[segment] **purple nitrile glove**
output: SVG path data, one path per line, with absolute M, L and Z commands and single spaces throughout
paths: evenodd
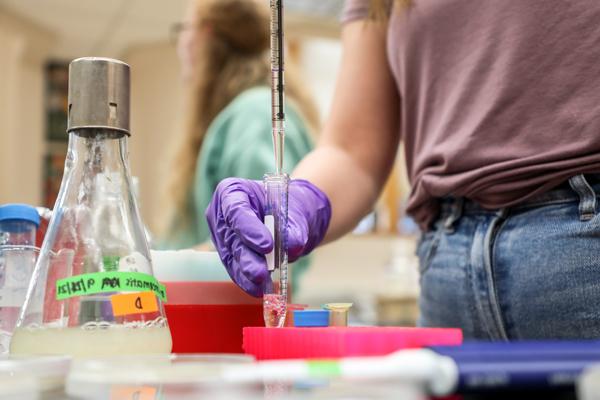
M 234 282 L 249 294 L 258 297 L 262 296 L 265 282 L 270 278 L 265 257 L 273 248 L 273 237 L 264 224 L 264 212 L 266 200 L 266 193 L 262 182 L 236 178 L 228 178 L 220 182 L 205 213 L 213 241 L 223 263 Z M 315 186 L 304 180 L 296 179 L 290 181 L 288 188 L 288 257 L 290 263 L 309 253 L 321 242 L 327 230 L 331 216 L 331 207 L 327 196 Z

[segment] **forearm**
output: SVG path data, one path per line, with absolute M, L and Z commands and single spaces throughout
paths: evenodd
M 400 101 L 392 75 L 388 67 L 385 49 L 385 26 L 359 21 L 344 26 L 342 36 L 344 51 L 331 111 L 326 123 L 317 149 L 304 159 L 293 173 L 293 177 L 306 179 L 326 193 L 332 205 L 332 217 L 325 240 L 330 242 L 353 229 L 362 217 L 371 211 L 392 167 L 399 142 L 399 107 Z
M 332 207 L 332 218 L 324 242 L 332 241 L 351 231 L 362 218 L 371 211 L 386 178 L 374 179 L 372 175 L 357 163 L 355 159 L 347 152 L 337 147 L 324 145 L 319 147 L 305 158 L 297 167 L 292 174 L 294 178 L 306 179 L 314 184 L 328 196 Z

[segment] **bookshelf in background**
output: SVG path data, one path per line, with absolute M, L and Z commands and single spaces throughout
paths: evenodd
M 68 63 L 60 61 L 49 61 L 45 66 L 44 72 L 45 78 L 45 121 L 46 130 L 45 134 L 46 150 L 43 175 L 44 193 L 44 206 L 52 208 L 56 200 L 62 179 L 64 164 L 67 152 L 68 137 L 66 132 L 67 124 L 68 94 Z

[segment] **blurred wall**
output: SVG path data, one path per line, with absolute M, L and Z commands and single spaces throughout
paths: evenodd
M 44 123 L 43 118 L 43 94 L 44 86 L 42 68 L 53 40 L 53 35 L 28 21 L 11 14 L 0 8 L 0 203 L 19 202 L 39 204 L 42 196 L 42 166 L 44 149 L 43 142 Z
M 174 46 L 167 43 L 158 43 L 150 45 L 136 47 L 124 52 L 123 59 L 130 64 L 132 71 L 132 105 L 131 116 L 132 136 L 130 142 L 130 153 L 131 173 L 139 178 L 141 211 L 145 221 L 151 231 L 155 229 L 160 218 L 162 192 L 175 136 L 181 131 L 183 95 L 183 88 L 179 76 L 179 66 Z
M 316 38 L 306 38 L 301 41 L 300 67 L 306 84 L 312 93 L 321 113 L 322 119 L 326 118 L 329 112 L 335 86 L 337 73 L 340 63 L 342 51 L 340 41 L 336 39 Z

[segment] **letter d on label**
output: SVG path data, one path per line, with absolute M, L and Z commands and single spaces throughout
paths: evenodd
M 111 296 L 111 302 L 113 310 L 113 314 L 116 316 L 121 316 L 133 314 L 149 313 L 158 311 L 158 306 L 156 296 L 153 292 L 139 292 L 135 293 L 118 294 Z

